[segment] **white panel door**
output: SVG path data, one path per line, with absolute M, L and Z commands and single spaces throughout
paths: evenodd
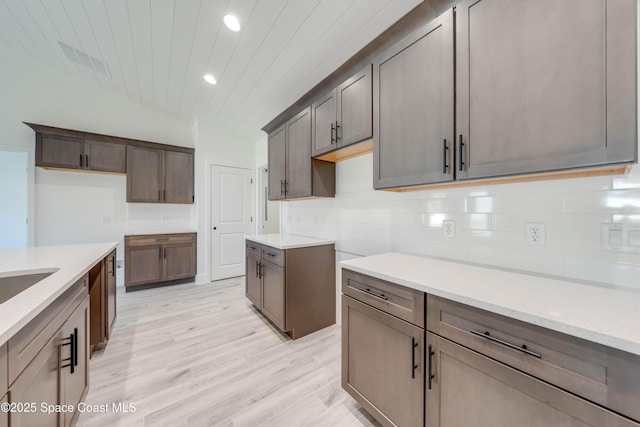
M 251 187 L 252 183 L 251 170 L 231 167 L 211 165 L 211 174 L 211 281 L 244 275 L 245 267 L 245 259 L 244 236 L 251 233 L 251 200 L 252 194 Z

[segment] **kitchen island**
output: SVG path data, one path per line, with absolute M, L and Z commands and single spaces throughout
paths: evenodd
M 106 340 L 115 319 L 115 254 L 116 242 L 0 250 L 0 372 L 0 401 L 3 405 L 0 415 L 0 426 L 13 425 L 74 425 L 79 414 L 78 406 L 88 392 L 89 376 L 89 350 L 92 342 Z

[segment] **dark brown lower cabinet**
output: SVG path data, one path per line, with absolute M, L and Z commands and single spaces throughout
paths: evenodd
M 99 344 L 109 341 L 108 340 L 115 322 L 116 310 L 116 251 L 114 250 L 99 263 L 92 268 L 89 273 L 90 319 L 90 344 L 92 352 Z
M 284 268 L 267 260 L 263 260 L 260 270 L 263 282 L 262 295 L 262 311 L 276 326 L 282 330 L 286 330 L 285 323 L 285 272 Z
M 125 236 L 125 287 L 127 291 L 146 288 L 154 286 L 181 283 L 193 280 L 196 274 L 196 233 L 176 233 L 174 234 L 161 234 Z
M 258 308 L 262 306 L 262 281 L 259 272 L 261 257 L 257 255 L 247 252 L 246 257 L 246 285 L 245 296 Z
M 352 396 L 377 420 L 385 426 L 404 426 L 411 427 L 424 425 L 424 394 L 425 390 L 424 373 L 424 329 L 393 316 L 343 294 L 342 302 L 342 387 Z
M 294 340 L 331 325 L 335 323 L 335 248 L 333 244 L 287 249 L 279 249 L 246 240 L 246 276 L 245 295 L 276 327 L 287 334 Z
M 487 427 L 513 427 L 583 426 L 604 427 L 631 427 L 639 424 L 583 399 L 453 342 L 427 332 L 427 360 L 426 425 L 430 427 Z M 429 382 L 429 373 L 435 375 Z
M 0 427 L 8 427 L 8 413 L 3 411 L 1 412 L 0 413 Z M 0 404 L 4 404 L 8 402 L 8 398 L 6 394 L 0 399 Z
M 85 296 L 73 312 L 57 331 L 45 344 L 9 388 L 9 402 L 18 404 L 35 403 L 28 411 L 17 411 L 9 413 L 11 427 L 54 426 L 71 426 L 78 417 L 77 404 L 85 397 L 88 390 L 88 345 L 89 299 Z M 53 411 L 49 412 L 41 410 L 43 405 L 73 405 L 73 410 L 69 412 Z

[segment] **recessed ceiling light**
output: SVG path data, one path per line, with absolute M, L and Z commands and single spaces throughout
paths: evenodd
M 233 15 L 225 15 L 223 19 L 225 24 L 231 31 L 237 32 L 240 31 L 240 24 L 237 18 Z
M 204 76 L 205 81 L 213 85 L 214 85 L 217 83 L 216 80 L 213 75 L 209 74 L 205 75 Z

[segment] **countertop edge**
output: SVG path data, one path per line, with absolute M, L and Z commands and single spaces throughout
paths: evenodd
M 107 242 L 101 251 L 96 252 L 97 255 L 91 256 L 91 260 L 86 266 L 72 274 L 70 278 L 65 279 L 65 284 L 57 287 L 55 290 L 44 297 L 43 301 L 33 306 L 29 311 L 29 313 L 16 320 L 5 330 L 0 333 L 0 346 L 4 345 L 8 341 L 25 326 L 34 319 L 48 306 L 52 303 L 74 284 L 95 265 L 112 251 L 117 248 L 119 242 Z M 52 276 L 60 272 L 58 271 L 52 274 Z M 9 299 L 6 303 L 12 303 Z
M 443 298 L 518 320 L 602 345 L 640 356 L 640 342 L 634 341 L 576 325 L 536 314 L 521 311 L 510 307 L 481 300 L 455 292 L 448 291 L 439 287 L 434 287 L 414 282 L 358 266 L 349 263 L 362 258 L 358 258 L 354 260 L 346 260 L 339 263 L 340 268 L 349 270 L 401 285 Z M 456 261 L 446 261 L 454 263 Z M 481 267 L 490 269 L 490 267 Z
M 271 236 L 272 240 L 264 238 L 260 235 L 245 235 L 245 239 L 253 242 L 272 247 L 283 250 L 300 248 L 321 246 L 328 245 L 335 245 L 335 240 L 330 240 L 320 239 L 294 235 L 284 234 L 267 234 L 266 236 Z M 298 242 L 288 243 L 281 243 L 273 240 L 274 236 L 278 236 L 282 239 L 287 239 L 298 240 Z

